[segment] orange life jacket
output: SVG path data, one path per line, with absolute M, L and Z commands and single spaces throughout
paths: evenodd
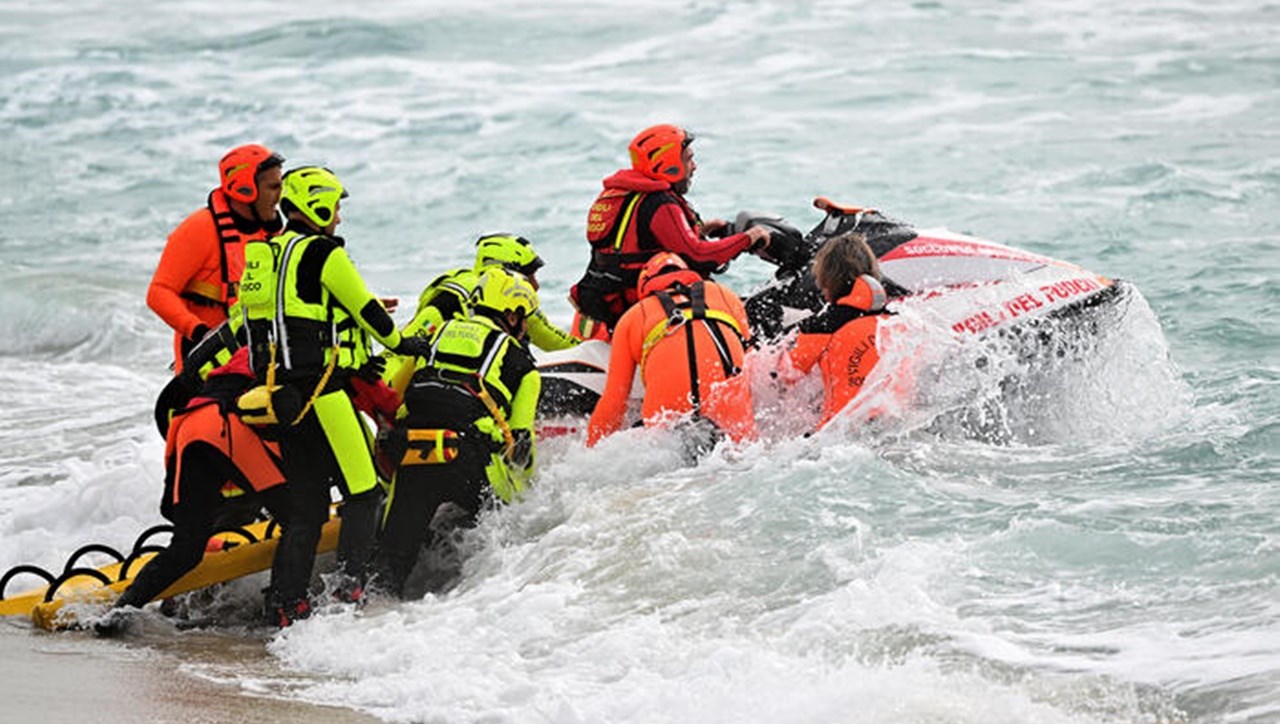
M 206 207 L 213 221 L 219 252 L 218 277 L 203 276 L 190 278 L 182 291 L 183 297 L 198 304 L 214 303 L 222 307 L 224 315 L 236 298 L 239 282 L 244 272 L 244 243 L 265 238 L 268 234 L 264 228 L 250 233 L 244 233 L 237 227 L 236 218 L 230 207 L 227 197 L 221 189 L 215 189 L 209 193 Z
M 821 367 L 825 391 L 821 426 L 825 424 L 855 398 L 880 358 L 875 342 L 880 320 L 889 315 L 882 311 L 885 303 L 885 293 L 882 286 L 871 277 L 860 277 L 850 292 L 821 313 L 802 322 L 798 336 L 788 354 L 792 365 L 799 372 L 808 372 L 816 363 Z
M 217 401 L 209 400 L 202 404 L 198 403 L 172 417 L 166 440 L 166 489 L 165 506 L 178 505 L 182 496 L 182 453 L 191 445 L 208 446 L 222 455 L 238 470 L 240 479 L 224 481 L 249 492 L 261 492 L 284 482 L 278 443 L 264 441 L 255 430 L 241 421 L 235 413 L 224 413 Z

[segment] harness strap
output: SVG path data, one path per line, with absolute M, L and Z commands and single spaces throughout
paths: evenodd
M 468 370 L 465 375 L 475 381 L 475 388 L 460 382 L 454 385 L 474 396 L 484 405 L 503 434 L 506 454 L 509 460 L 515 450 L 515 438 L 506 415 L 490 393 L 485 383 L 485 379 L 495 362 L 503 340 L 503 333 L 495 329 L 489 332 L 482 349 L 483 358 L 478 368 L 473 371 Z M 439 342 L 443 337 L 441 333 L 449 325 L 458 320 L 448 320 L 441 328 L 433 340 L 429 354 L 426 360 L 427 366 L 434 366 L 438 355 L 454 356 L 438 352 Z M 442 379 L 448 380 L 441 374 Z
M 701 415 L 700 384 L 698 370 L 696 348 L 696 341 L 692 324 L 685 324 L 687 360 L 690 378 L 690 398 L 693 414 Z
M 286 294 L 289 265 L 292 253 L 298 243 L 305 238 L 302 234 L 295 233 L 286 246 L 281 257 L 281 263 L 276 282 L 276 311 L 273 321 L 276 340 L 283 351 L 283 360 L 285 369 L 292 369 L 292 363 L 288 341 L 286 318 Z M 273 365 L 275 360 L 273 355 L 272 360 Z
M 401 461 L 401 465 L 441 464 L 451 462 L 457 458 L 463 435 L 457 431 L 446 429 L 409 428 L 407 432 L 408 447 Z
M 230 272 L 228 263 L 227 244 L 243 243 L 243 238 L 238 230 L 234 216 L 226 199 L 222 198 L 215 201 L 218 190 L 214 189 L 209 195 L 207 204 L 215 225 L 215 229 L 219 239 L 221 280 L 225 290 L 225 299 L 216 301 L 223 307 L 225 313 L 229 309 L 228 301 L 238 295 L 238 281 L 230 279 Z
M 663 308 L 666 317 L 648 332 L 643 343 L 640 365 L 644 365 L 652 348 L 664 338 L 689 322 L 696 320 L 705 324 L 712 337 L 727 377 L 737 374 L 742 370 L 733 361 L 728 345 L 720 326 L 727 325 L 745 346 L 744 335 L 737 320 L 733 316 L 722 310 L 707 308 L 704 282 L 696 282 L 690 286 L 677 285 L 674 290 L 687 296 L 687 301 L 676 302 L 667 290 L 654 293 Z
M 620 252 L 622 248 L 625 235 L 627 230 L 630 226 L 631 219 L 637 206 L 643 198 L 645 194 L 638 192 L 631 192 L 627 200 L 624 212 L 617 223 L 616 229 L 614 235 L 614 240 L 613 247 L 616 252 Z

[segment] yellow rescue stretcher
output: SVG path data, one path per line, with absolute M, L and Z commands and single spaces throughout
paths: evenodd
M 107 546 L 95 544 L 84 546 L 71 556 L 61 573 L 56 575 L 35 566 L 16 566 L 0 577 L 0 616 L 30 616 L 36 625 L 47 630 L 58 630 L 76 626 L 73 610 L 63 610 L 69 604 L 108 604 L 125 590 L 142 567 L 164 547 L 146 543 L 153 535 L 172 531 L 171 526 L 155 526 L 140 535 L 129 555 L 125 556 Z M 279 525 L 273 521 L 265 520 L 215 534 L 211 539 L 201 562 L 160 594 L 162 599 L 228 581 L 267 569 L 271 566 L 280 533 Z M 323 528 L 316 552 L 323 553 L 336 549 L 340 519 L 333 510 Z M 15 577 L 28 574 L 44 579 L 47 585 L 5 596 L 8 585 Z M 97 568 L 78 565 L 81 557 L 94 553 L 107 555 L 117 560 Z

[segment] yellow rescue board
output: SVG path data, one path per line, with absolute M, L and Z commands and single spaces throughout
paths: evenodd
M 132 578 L 156 554 L 148 552 L 130 563 L 129 576 L 120 580 L 121 563 L 114 563 L 97 569 L 112 582 L 106 585 L 89 576 L 71 578 L 60 585 L 52 600 L 46 601 L 48 586 L 28 591 L 0 600 L 0 615 L 30 615 L 35 624 L 47 630 L 58 630 L 75 625 L 74 612 L 62 609 L 66 604 L 89 603 L 110 603 L 132 582 Z M 225 540 L 236 545 L 222 550 L 207 551 L 198 565 L 160 594 L 159 598 L 165 598 L 227 581 L 267 569 L 271 566 L 278 540 L 278 526 L 274 531 L 275 537 L 264 539 L 269 522 L 260 522 L 244 527 L 257 541 L 243 543 L 243 538 L 234 534 L 227 535 Z M 336 548 L 341 518 L 333 515 L 323 528 L 316 552 L 324 553 Z

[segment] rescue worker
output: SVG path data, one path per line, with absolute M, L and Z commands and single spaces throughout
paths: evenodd
M 624 313 L 615 330 L 605 387 L 589 421 L 587 443 L 591 447 L 622 426 L 637 364 L 644 384 L 642 413 L 645 426 L 661 425 L 686 414 L 700 427 L 711 426 L 712 437 L 698 446 L 707 449 L 723 433 L 737 441 L 756 437 L 752 394 L 747 378 L 740 374 L 751 335 L 742 301 L 732 292 L 715 282 L 705 281 L 677 254 L 663 252 L 650 259 L 640 271 L 637 292 L 640 302 Z
M 772 240 L 768 227 L 755 225 L 740 233 L 714 238 L 724 234 L 729 226 L 723 219 L 702 220 L 685 198 L 697 166 L 690 145 L 694 137 L 678 126 L 662 124 L 642 130 L 629 145 L 632 168 L 619 170 L 603 181 L 604 188 L 591 207 L 587 222 L 587 237 L 593 252 L 584 276 L 571 290 L 570 297 L 579 313 L 574 332 L 583 338 L 608 337 L 598 329 L 601 323 L 611 332 L 625 310 L 637 302 L 635 280 L 644 263 L 661 250 L 680 254 L 705 275 L 726 264 L 745 251 L 766 255 Z
M 334 233 L 341 220 L 340 201 L 348 195 L 341 181 L 327 168 L 311 166 L 293 169 L 284 175 L 281 206 L 288 223 L 282 235 L 247 245 L 239 308 L 245 319 L 251 367 L 267 402 L 267 418 L 274 419 L 288 481 L 288 503 L 267 594 L 266 616 L 281 627 L 311 613 L 307 591 L 321 529 L 330 514 L 330 485 L 338 485 L 344 498 L 338 555 L 341 579 L 334 594 L 341 600 L 360 600 L 376 531 L 380 491 L 373 460 L 371 438 L 348 393 L 353 376 L 377 379 L 381 358 L 371 357 L 370 336 L 397 354 L 412 356 L 426 352 L 428 341 L 414 336 L 402 337 L 380 300 L 369 292 L 345 250 L 345 241 Z
M 824 401 L 820 426 L 824 426 L 857 396 L 869 374 L 879 361 L 876 339 L 879 322 L 889 315 L 884 310 L 887 297 L 876 258 L 861 233 L 849 232 L 827 240 L 816 254 L 813 267 L 814 278 L 828 304 L 823 310 L 801 322 L 794 344 L 781 359 L 780 377 L 784 383 L 793 384 L 817 365 L 821 368 L 824 385 Z
M 400 462 L 387 504 L 372 585 L 395 596 L 405 596 L 405 583 L 425 542 L 436 550 L 449 544 L 448 527 L 472 527 L 480 510 L 494 501 L 512 502 L 526 486 L 535 458 L 534 418 L 542 383 L 526 343 L 529 321 L 536 316 L 539 304 L 534 286 L 522 276 L 491 265 L 478 277 L 468 304 L 474 315 L 445 320 L 432 337 L 429 352 L 418 362 L 393 431 L 382 439 L 381 451 Z M 451 502 L 454 516 L 440 509 Z M 431 526 L 439 511 L 444 519 Z
M 477 238 L 474 266 L 457 268 L 444 273 L 429 283 L 420 295 L 414 318 L 401 332 L 429 337 L 447 319 L 469 316 L 467 301 L 474 290 L 477 278 L 487 269 L 497 267 L 523 275 L 536 292 L 539 288 L 536 274 L 545 263 L 525 237 L 506 233 L 493 233 Z M 529 343 L 545 351 L 563 350 L 576 346 L 580 340 L 551 322 L 539 306 L 527 321 Z M 400 360 L 390 360 L 385 378 L 395 388 L 403 392 L 411 366 L 404 368 Z
M 209 537 L 221 529 L 217 517 L 229 505 L 241 505 L 249 499 L 255 509 L 266 507 L 274 516 L 283 511 L 286 491 L 278 445 L 263 440 L 255 429 L 245 423 L 235 405 L 237 397 L 254 383 L 245 349 L 227 364 L 213 371 L 195 398 L 173 416 L 166 436 L 165 487 L 160 508 L 162 515 L 174 525 L 169 544 L 141 568 L 107 615 L 93 624 L 98 635 L 109 636 L 123 632 L 131 616 L 201 562 Z M 228 497 L 227 485 L 233 486 L 239 495 Z
M 247 144 L 231 149 L 219 162 L 220 185 L 210 192 L 205 207 L 190 214 L 169 236 L 147 292 L 146 304 L 174 330 L 174 367 L 177 374 L 182 371 L 184 357 L 206 334 L 227 319 L 229 309 L 235 300 L 244 264 L 244 249 L 247 242 L 263 239 L 282 230 L 283 220 L 276 208 L 281 194 L 281 170 L 284 158 L 259 144 Z

